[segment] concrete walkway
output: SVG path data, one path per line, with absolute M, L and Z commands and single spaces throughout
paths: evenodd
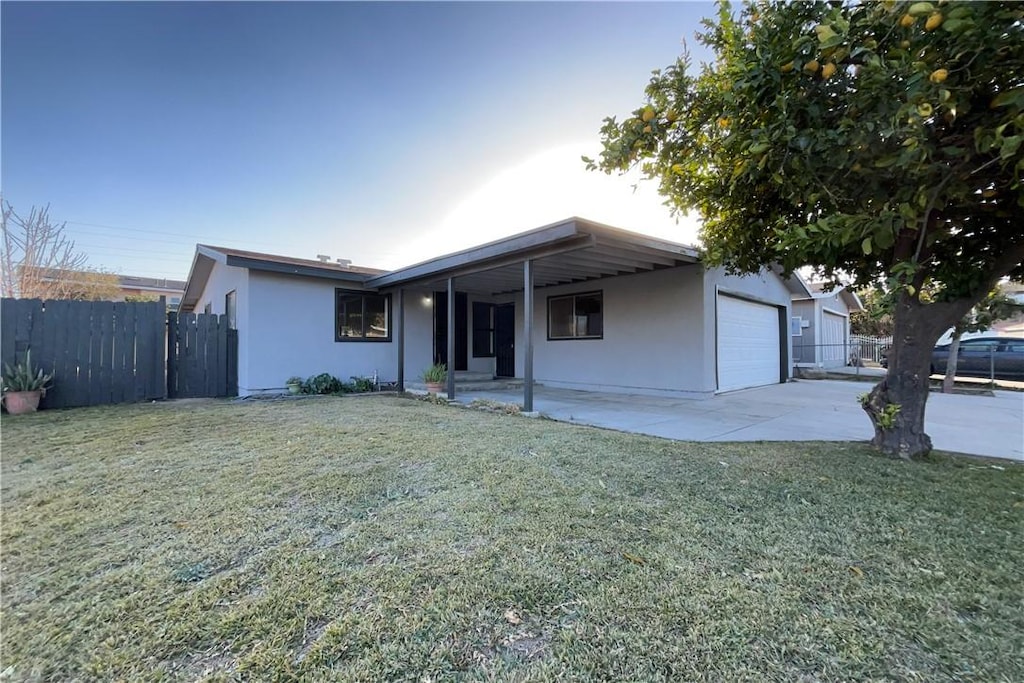
M 543 415 L 556 420 L 681 440 L 700 441 L 864 441 L 873 437 L 873 430 L 856 397 L 870 390 L 870 383 L 835 380 L 800 380 L 789 383 L 733 392 L 702 400 L 592 392 L 536 387 L 533 407 Z M 996 392 L 994 397 L 932 393 L 928 400 L 926 427 L 936 449 L 1024 461 L 1024 392 Z M 458 395 L 459 402 L 468 403 L 477 398 L 521 405 L 521 391 L 492 392 L 469 392 Z

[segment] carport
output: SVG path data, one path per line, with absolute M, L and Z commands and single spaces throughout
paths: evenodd
M 408 343 L 424 343 L 423 339 L 408 339 L 406 334 L 407 292 L 412 288 L 445 291 L 447 299 L 446 359 L 456 359 L 456 294 L 468 292 L 493 297 L 521 293 L 523 300 L 523 324 L 523 368 L 522 409 L 528 412 L 534 411 L 534 325 L 535 293 L 538 289 L 697 264 L 699 260 L 696 251 L 691 247 L 575 218 L 411 266 L 366 280 L 366 287 L 393 292 L 397 327 L 398 384 L 405 387 L 405 350 Z M 449 399 L 456 398 L 456 370 L 454 362 L 448 362 L 446 387 Z

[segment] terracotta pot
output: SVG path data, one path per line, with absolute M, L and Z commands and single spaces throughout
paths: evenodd
M 42 391 L 36 391 L 8 392 L 3 396 L 4 403 L 8 412 L 13 415 L 23 414 L 37 411 L 41 396 Z
M 426 382 L 426 386 L 429 393 L 437 394 L 443 391 L 445 387 L 444 383 L 436 382 Z

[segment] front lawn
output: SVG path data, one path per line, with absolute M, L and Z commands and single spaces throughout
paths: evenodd
M 1024 681 L 1024 467 L 942 456 L 918 465 L 887 461 L 854 444 L 690 444 L 379 396 L 267 402 L 188 402 L 46 412 L 2 421 L 2 680 L 477 680 L 849 680 L 854 679 Z

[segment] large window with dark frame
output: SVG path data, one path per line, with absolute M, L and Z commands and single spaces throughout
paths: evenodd
M 473 357 L 495 357 L 495 305 L 484 302 L 473 302 L 473 336 L 472 349 Z
M 391 341 L 390 324 L 391 313 L 390 308 L 390 295 L 369 294 L 336 289 L 336 342 L 359 341 Z
M 548 298 L 548 340 L 585 339 L 603 339 L 603 292 L 597 291 Z

